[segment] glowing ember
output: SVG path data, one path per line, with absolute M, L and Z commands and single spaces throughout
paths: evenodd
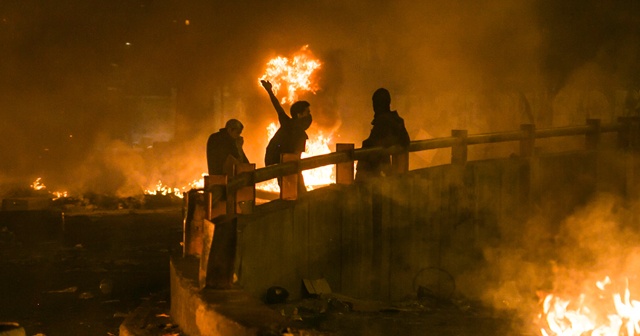
M 204 186 L 204 179 L 203 177 L 198 180 L 195 180 L 188 184 L 188 186 L 184 186 L 180 188 L 170 187 L 164 184 L 159 180 L 155 186 L 144 191 L 144 194 L 151 195 L 161 195 L 165 196 L 168 195 L 173 195 L 180 198 L 184 197 L 183 193 L 188 191 L 190 189 L 202 189 Z M 206 175 L 206 173 L 203 173 L 202 176 Z
M 46 187 L 42 182 L 42 180 L 39 176 L 30 186 L 32 189 L 37 190 L 42 190 L 46 189 Z
M 628 286 L 628 280 L 625 281 L 625 286 L 622 294 L 610 288 L 613 284 L 607 276 L 603 281 L 596 282 L 597 294 L 592 297 L 582 294 L 575 299 L 567 299 L 551 294 L 547 295 L 543 301 L 543 311 L 539 316 L 542 325 L 540 331 L 543 336 L 560 335 L 565 336 L 596 335 L 601 336 L 640 335 L 640 301 L 632 300 Z
M 37 191 L 46 190 L 47 187 L 43 184 L 42 180 L 43 179 L 39 177 L 29 186 L 33 189 Z M 48 191 L 48 193 L 52 195 L 52 199 L 55 200 L 62 198 L 68 197 L 68 195 L 67 191 L 56 191 L 52 192 Z
M 192 181 L 189 185 L 190 188 L 196 189 L 200 189 L 204 188 L 204 176 L 208 174 L 206 173 L 202 173 L 201 176 L 202 176 L 200 179 Z
M 316 60 L 306 44 L 290 59 L 279 56 L 269 61 L 264 74 L 259 80 L 266 80 L 271 82 L 273 86 L 273 90 L 276 95 L 281 88 L 285 88 L 288 92 L 281 100 L 282 104 L 295 102 L 299 93 L 306 91 L 314 93 L 317 89 L 316 85 L 310 79 L 315 70 L 321 68 L 321 63 L 317 58 Z
M 58 191 L 50 193 L 55 197 L 52 199 L 56 200 L 57 199 L 64 198 L 68 197 L 68 195 L 67 191 L 59 192 Z

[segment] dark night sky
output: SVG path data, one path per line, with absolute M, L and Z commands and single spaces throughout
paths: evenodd
M 220 87 L 228 88 L 231 102 L 243 101 L 242 114 L 248 127 L 263 127 L 260 121 L 273 112 L 256 82 L 267 59 L 278 54 L 287 54 L 306 44 L 325 62 L 321 75 L 323 87 L 312 100 L 316 121 L 325 126 L 348 126 L 341 138 L 358 144 L 368 129 L 370 92 L 383 85 L 396 95 L 395 106 L 413 126 L 412 137 L 421 129 L 434 136 L 446 135 L 450 129 L 463 126 L 471 131 L 494 131 L 501 116 L 488 113 L 496 107 L 494 92 L 511 97 L 513 92 L 547 92 L 550 100 L 569 89 L 624 90 L 638 85 L 640 74 L 638 64 L 640 1 L 512 1 L 502 0 L 431 2 L 399 1 L 247 1 L 163 0 L 159 1 L 5 0 L 0 1 L 0 108 L 3 116 L 0 125 L 0 185 L 15 183 L 23 186 L 41 175 L 54 186 L 72 187 L 70 181 L 90 181 L 75 187 L 87 190 L 106 183 L 117 189 L 119 184 L 133 183 L 126 175 L 151 178 L 142 170 L 129 171 L 130 165 L 101 157 L 100 152 L 118 148 L 114 156 L 136 161 L 134 153 L 122 154 L 129 137 L 130 112 L 119 103 L 119 97 L 134 95 L 167 95 L 176 88 L 180 120 L 175 141 L 182 143 L 172 154 L 183 153 L 196 167 L 174 169 L 190 173 L 204 170 L 201 139 L 221 125 L 211 125 L 213 91 Z M 474 102 L 475 114 L 455 115 L 449 111 L 469 106 L 468 101 Z M 117 179 L 100 179 L 112 168 L 122 171 Z M 357 125 L 344 125 L 346 120 L 363 120 Z M 514 117 L 514 124 L 498 126 L 509 128 L 523 121 Z M 541 120 L 545 112 L 542 107 L 536 116 Z M 259 152 L 252 161 L 262 162 Z M 485 97 L 476 100 L 459 96 Z

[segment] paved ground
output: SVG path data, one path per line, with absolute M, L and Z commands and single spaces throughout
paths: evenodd
M 9 217 L 3 215 L 0 228 L 0 321 L 17 322 L 24 327 L 27 335 L 118 335 L 119 326 L 127 315 L 148 300 L 161 310 L 149 323 L 157 323 L 157 329 L 168 335 L 180 333 L 163 314 L 168 313 L 169 281 L 168 263 L 170 250 L 180 248 L 182 219 L 181 207 L 162 210 L 132 213 L 125 211 L 115 211 L 82 215 L 66 215 L 64 219 L 64 233 L 47 229 L 63 222 L 52 219 L 52 215 L 43 213 L 13 214 Z M 31 227 L 35 232 L 25 235 L 25 227 Z M 43 219 L 49 223 L 43 230 Z M 14 229 L 17 224 L 23 229 Z
M 51 336 L 62 335 L 119 335 L 119 329 L 126 317 L 135 327 L 136 335 L 157 336 L 178 336 L 182 334 L 169 315 L 169 256 L 172 251 L 179 251 L 182 237 L 182 209 L 177 207 L 162 210 L 129 212 L 125 211 L 67 215 L 62 219 L 58 214 L 42 213 L 14 214 L 0 217 L 0 322 L 17 322 L 25 328 L 27 335 Z M 324 296 L 269 306 L 287 318 L 287 327 L 272 331 L 274 335 L 526 335 L 512 316 L 492 312 L 470 303 L 461 301 L 437 302 L 429 298 L 402 303 L 394 306 L 384 306 L 337 296 Z M 58 224 L 60 231 L 52 230 Z

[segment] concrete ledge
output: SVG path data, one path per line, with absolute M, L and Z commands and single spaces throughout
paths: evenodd
M 192 336 L 229 335 L 237 336 L 275 334 L 285 325 L 285 318 L 264 304 L 241 289 L 223 290 L 215 290 L 209 289 L 199 290 L 198 281 L 198 275 L 199 259 L 192 257 L 179 257 L 172 257 L 170 262 L 171 304 L 171 315 L 172 319 L 186 335 Z

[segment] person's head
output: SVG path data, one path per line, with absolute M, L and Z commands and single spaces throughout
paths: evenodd
M 304 130 L 308 129 L 312 122 L 312 118 L 310 110 L 310 104 L 306 101 L 298 101 L 291 105 L 290 112 L 292 117 L 300 126 Z
M 290 109 L 290 113 L 293 119 L 303 117 L 310 114 L 310 105 L 311 104 L 306 101 L 297 101 L 291 105 Z
M 231 119 L 226 122 L 225 127 L 226 130 L 230 136 L 234 139 L 238 139 L 240 136 L 242 132 L 244 127 L 242 123 L 239 120 L 235 119 Z
M 391 97 L 389 91 L 383 88 L 378 88 L 374 93 L 372 97 L 373 106 L 374 112 L 386 112 L 390 111 Z

